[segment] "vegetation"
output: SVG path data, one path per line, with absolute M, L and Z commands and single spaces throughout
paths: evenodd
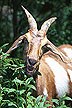
M 55 0 L 0 0 L 0 47 L 0 71 L 0 107 L 3 108 L 40 108 L 49 106 L 51 104 L 47 104 L 45 105 L 44 103 L 49 101 L 46 101 L 46 97 L 40 96 L 39 96 L 36 98 L 32 96 L 33 89 L 34 90 L 36 90 L 35 85 L 34 87 L 35 82 L 33 79 L 33 77 L 27 76 L 24 70 L 25 66 L 26 67 L 25 63 L 22 59 L 22 51 L 23 45 L 22 45 L 15 51 L 12 52 L 14 53 L 9 56 L 11 57 L 4 58 L 10 55 L 6 54 L 4 53 L 9 49 L 13 42 L 14 41 L 21 35 L 25 33 L 29 29 L 29 25 L 27 19 L 27 18 L 21 7 L 22 4 L 26 9 L 28 9 L 31 14 L 33 15 L 36 20 L 38 25 L 38 29 L 40 29 L 41 26 L 44 21 L 52 17 L 57 17 L 57 20 L 51 26 L 48 31 L 47 36 L 49 40 L 57 46 L 61 45 L 62 44 L 68 44 L 66 43 L 72 44 L 72 31 L 71 33 L 72 25 L 72 0 L 59 0 L 61 1 Z M 65 105 L 65 100 L 72 100 L 72 99 L 68 97 L 67 98 L 65 94 L 59 99 L 61 100 L 54 99 L 51 101 L 57 104 L 56 108 L 70 108 Z M 5 44 L 5 43 L 9 43 L 10 44 Z M 55 108 L 54 104 L 53 107 Z
M 36 91 L 35 85 L 34 87 L 35 82 L 32 76 L 28 77 L 25 72 L 24 70 L 25 66 L 25 65 L 24 61 L 16 58 L 12 59 L 14 58 L 5 58 L 9 56 L 9 54 L 5 54 L 2 50 L 2 48 L 6 46 L 8 44 L 4 44 L 1 48 L 0 46 L 0 55 L 1 53 L 0 60 L 0 107 L 3 108 L 48 108 L 46 107 L 50 106 L 51 102 L 54 102 L 56 105 L 57 103 L 57 107 L 53 105 L 53 108 L 70 108 L 65 105 L 65 100 L 69 100 L 72 101 L 72 99 L 70 97 L 66 97 L 66 94 L 62 95 L 64 96 L 62 97 L 58 100 L 59 99 L 52 99 L 52 101 L 50 102 L 48 101 L 46 101 L 46 97 L 41 95 L 36 98 L 33 96 L 32 95 L 34 89 Z M 33 84 L 30 83 L 32 82 Z M 48 104 L 45 104 L 46 103 Z

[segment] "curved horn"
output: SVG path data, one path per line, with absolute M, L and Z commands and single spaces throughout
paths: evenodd
M 39 31 L 39 35 L 43 36 L 43 35 L 47 33 L 48 29 L 53 22 L 58 18 L 54 17 L 52 18 L 51 18 L 43 23 L 40 30 Z
M 31 30 L 34 31 L 38 31 L 37 28 L 37 24 L 35 20 L 31 14 L 22 6 L 21 6 L 25 12 L 27 16 L 30 27 Z

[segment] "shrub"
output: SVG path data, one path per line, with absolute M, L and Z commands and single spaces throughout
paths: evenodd
M 2 50 L 2 48 L 6 46 L 8 44 L 4 44 L 1 48 L 0 46 L 0 56 L 1 54 L 0 59 L 0 107 L 3 108 L 47 108 L 47 107 L 52 105 L 48 104 L 44 104 L 45 102 L 47 103 L 51 103 L 48 101 L 46 101 L 46 97 L 41 95 L 36 98 L 33 96 L 32 95 L 33 90 L 36 90 L 35 85 L 34 87 L 35 82 L 32 76 L 27 76 L 24 70 L 24 69 L 26 66 L 23 60 L 21 60 L 17 58 L 7 58 L 5 57 L 10 55 L 9 54 L 5 54 Z M 70 108 L 65 105 L 65 100 L 71 100 L 72 102 L 72 99 L 70 97 L 66 97 L 65 93 L 59 100 L 57 99 L 52 99 L 52 103 L 53 101 L 57 106 L 56 108 Z M 55 107 L 53 104 L 53 108 L 55 108 Z M 30 83 L 32 82 L 33 84 Z

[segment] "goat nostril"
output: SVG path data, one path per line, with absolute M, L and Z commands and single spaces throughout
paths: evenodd
M 34 65 L 38 62 L 36 60 L 32 59 L 28 59 L 29 64 L 32 65 Z

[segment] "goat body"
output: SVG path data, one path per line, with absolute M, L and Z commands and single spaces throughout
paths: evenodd
M 53 98 L 57 98 L 61 97 L 64 93 L 66 93 L 71 96 L 72 96 L 72 68 L 66 64 L 64 63 L 63 62 L 56 54 L 55 56 L 52 52 L 48 52 L 41 58 L 39 67 L 39 71 L 41 74 L 41 76 L 38 76 L 36 80 L 36 84 L 37 90 L 38 95 L 43 94 L 46 96 L 49 101 Z
M 68 44 L 65 44 L 58 47 L 66 56 L 68 56 L 71 60 L 72 58 L 72 46 Z

